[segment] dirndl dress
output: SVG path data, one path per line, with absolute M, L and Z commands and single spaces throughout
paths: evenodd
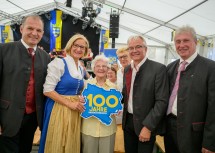
M 65 106 L 57 102 L 54 102 L 51 98 L 47 98 L 45 106 L 43 125 L 43 129 L 42 129 L 39 149 L 39 153 L 80 153 L 80 137 L 81 121 L 80 112 L 72 110 Z M 57 85 L 55 91 L 59 94 L 70 100 L 70 102 L 78 101 L 79 99 L 78 94 L 79 96 L 84 86 L 83 80 L 74 78 L 70 75 L 66 61 L 63 59 L 65 66 L 65 71 Z

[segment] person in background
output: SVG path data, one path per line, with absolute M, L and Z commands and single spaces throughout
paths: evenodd
M 116 72 L 117 71 L 119 70 L 119 66 L 117 62 L 114 63 L 110 66 L 114 68 L 115 68 Z
M 93 53 L 90 47 L 88 50 L 88 51 L 87 55 L 81 58 L 84 62 L 85 65 L 87 65 L 87 63 L 91 62 L 93 59 Z
M 82 91 L 84 84 L 83 78 L 84 76 L 84 71 L 79 60 L 86 54 L 89 47 L 89 43 L 85 36 L 80 34 L 76 34 L 70 38 L 66 45 L 65 49 L 67 56 L 63 58 L 55 58 L 48 66 L 48 72 L 44 86 L 44 94 L 48 97 L 46 101 L 44 123 L 44 127 L 42 131 L 39 150 L 39 153 L 80 153 L 80 135 L 81 121 L 80 112 L 83 112 L 85 108 L 84 105 L 84 98 L 80 95 Z
M 31 15 L 23 18 L 22 23 L 20 27 L 20 31 L 22 35 L 21 40 L 15 42 L 0 44 L 0 153 L 30 153 L 32 149 L 32 145 L 35 131 L 38 125 L 42 130 L 42 123 L 44 107 L 44 102 L 45 98 L 42 92 L 45 79 L 47 71 L 47 66 L 50 61 L 50 56 L 43 50 L 42 50 L 37 46 L 41 39 L 43 35 L 44 31 L 44 24 L 40 16 L 36 15 Z
M 85 65 L 83 60 L 80 60 L 81 66 L 83 67 L 84 73 L 84 79 L 86 80 L 90 78 L 91 76 L 86 69 Z
M 64 49 L 60 52 L 62 52 L 62 57 L 66 57 L 66 51 Z
M 164 134 L 164 120 L 167 107 L 168 103 L 168 80 L 166 70 L 166 66 L 157 62 L 149 60 L 146 55 L 147 49 L 147 45 L 145 39 L 141 36 L 131 36 L 128 40 L 128 48 L 129 54 L 132 60 L 131 64 L 125 68 L 124 73 L 124 79 L 123 92 L 124 105 L 123 114 L 123 121 L 122 125 L 124 133 L 125 151 L 127 153 L 152 153 L 156 134 Z
M 49 52 L 49 53 L 51 60 L 52 61 L 57 55 L 55 47 L 53 50 Z
M 175 35 L 174 40 L 176 50 L 180 57 L 179 59 L 169 64 L 167 67 L 170 84 L 170 93 L 169 104 L 167 112 L 167 130 L 166 134 L 164 138 L 165 142 L 165 147 L 166 153 L 215 153 L 215 62 L 209 59 L 207 59 L 199 55 L 196 50 L 197 42 L 197 38 L 195 30 L 189 26 L 182 26 L 175 31 Z
M 117 72 L 115 68 L 114 67 L 110 67 L 108 70 L 107 75 L 107 79 L 109 79 L 112 83 L 117 84 Z
M 122 91 L 123 85 L 123 80 L 124 68 L 130 64 L 131 60 L 128 50 L 128 47 L 123 47 L 119 48 L 116 52 L 116 53 L 122 67 L 117 71 L 117 87 L 118 87 L 120 91 Z
M 62 58 L 66 57 L 66 51 L 64 50 L 59 50 L 61 51 L 57 51 L 57 56 L 58 58 Z
M 127 45 L 126 47 L 121 47 L 118 49 L 117 49 L 116 53 L 119 61 L 121 65 L 121 66 L 117 72 L 117 84 L 118 90 L 122 92 L 123 86 L 123 80 L 124 68 L 130 64 L 131 60 L 128 50 L 128 49 Z M 122 115 L 123 113 L 121 112 L 116 116 L 116 120 L 117 124 L 122 124 Z
M 114 151 L 115 138 L 116 128 L 116 124 L 115 115 L 112 115 L 112 123 L 108 126 L 107 126 L 100 122 L 97 118 L 93 117 L 91 117 L 87 119 L 82 119 L 82 125 L 81 129 L 82 135 L 82 153 L 113 153 Z M 111 89 L 116 89 L 116 85 L 110 82 L 107 78 L 107 73 L 109 65 L 109 59 L 103 55 L 97 55 L 93 61 L 92 62 L 92 70 L 94 71 L 95 77 L 95 78 L 88 80 L 87 79 L 87 83 L 96 85 L 107 90 L 113 88 Z

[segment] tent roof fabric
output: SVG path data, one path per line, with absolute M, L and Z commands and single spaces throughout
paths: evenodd
M 44 12 L 44 13 L 54 9 L 61 9 L 64 13 L 79 17 L 81 17 L 83 4 L 83 1 L 88 2 L 93 2 L 93 6 L 95 9 L 98 7 L 98 3 L 102 5 L 101 12 L 95 19 L 96 23 L 101 25 L 104 29 L 109 29 L 109 23 L 111 10 L 115 10 L 120 13 L 119 34 L 119 38 L 116 39 L 116 43 L 126 43 L 127 39 L 130 35 L 139 34 L 143 35 L 147 40 L 146 40 L 149 45 L 164 46 L 172 44 L 172 31 L 178 27 L 184 25 L 189 25 L 195 28 L 200 39 L 205 39 L 210 38 L 215 36 L 215 17 L 214 12 L 215 0 L 170 0 L 116 0 L 72 0 L 72 8 L 66 7 L 66 0 L 39 0 L 35 1 L 23 0 L 0 0 L 0 25 L 12 24 L 13 23 L 20 20 L 22 17 L 33 13 Z

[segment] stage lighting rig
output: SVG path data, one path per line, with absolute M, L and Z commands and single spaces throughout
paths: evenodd
M 83 21 L 82 28 L 82 30 L 85 30 L 88 26 L 88 22 L 87 21 Z
M 74 23 L 72 24 L 77 24 L 79 19 L 78 17 L 74 17 L 72 21 Z
M 87 27 L 97 28 L 97 33 L 100 33 L 101 28 L 100 25 L 98 25 L 95 21 L 95 19 L 101 11 L 101 9 L 103 6 L 105 0 L 96 0 L 98 1 L 90 0 L 82 0 L 83 5 L 82 10 L 82 14 L 80 20 L 84 21 L 83 22 L 82 27 L 83 30 L 87 29 Z
M 82 7 L 82 18 L 86 18 L 87 17 L 95 19 L 97 16 L 101 11 L 102 4 L 94 2 L 95 1 L 89 0 L 82 0 L 82 4 L 83 2 L 84 7 Z M 94 3 L 97 7 L 95 10 L 94 7 Z
M 100 34 L 101 30 L 101 25 L 98 25 L 96 30 L 96 34 Z

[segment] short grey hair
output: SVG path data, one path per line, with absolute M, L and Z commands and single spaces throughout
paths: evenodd
M 94 70 L 95 66 L 95 64 L 99 61 L 103 61 L 107 63 L 107 67 L 110 67 L 109 60 L 110 59 L 103 55 L 96 55 L 98 56 L 94 56 L 96 57 L 92 60 L 91 65 L 92 70 Z
M 196 32 L 194 28 L 188 25 L 184 25 L 186 26 L 178 27 L 180 28 L 176 29 L 175 33 L 175 37 L 174 38 L 179 34 L 186 33 L 190 33 L 195 41 L 197 41 L 197 39 Z
M 22 17 L 21 24 L 23 27 L 24 25 L 25 24 L 27 19 L 30 18 L 37 19 L 41 21 L 43 25 L 43 29 L 44 27 L 44 22 L 41 16 L 40 16 L 36 14 L 31 14 L 33 15 L 28 15 L 23 18 Z
M 140 35 L 132 35 L 134 36 L 130 36 L 127 41 L 127 44 L 129 44 L 131 40 L 134 40 L 141 39 L 146 47 L 147 47 L 147 44 L 144 38 Z

